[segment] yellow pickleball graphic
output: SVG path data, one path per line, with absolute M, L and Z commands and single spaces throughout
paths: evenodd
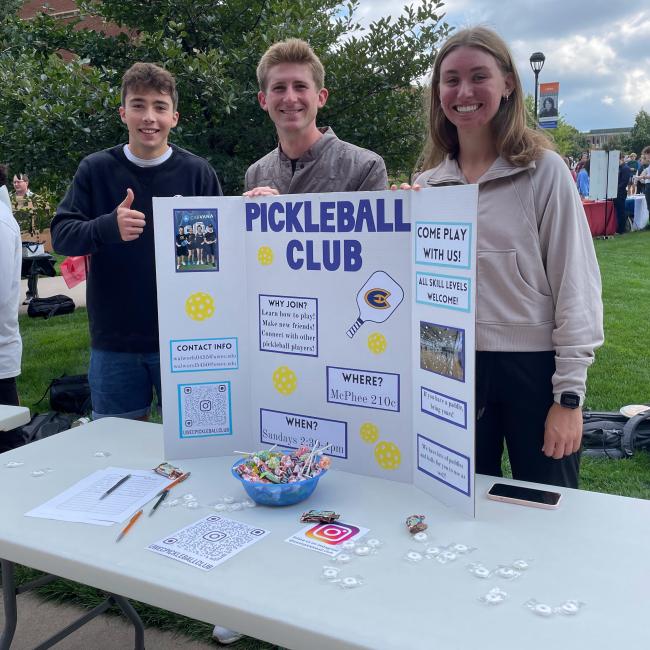
M 361 425 L 359 432 L 361 438 L 364 442 L 368 443 L 372 443 L 376 442 L 379 438 L 379 431 L 378 427 L 374 424 L 370 422 L 366 422 Z
M 273 252 L 271 248 L 267 246 L 261 246 L 258 250 L 257 257 L 260 264 L 264 266 L 271 265 L 274 257 Z
M 278 392 L 284 395 L 289 395 L 294 392 L 297 386 L 297 377 L 294 371 L 286 366 L 281 366 L 276 369 L 273 374 L 273 384 Z
M 215 306 L 213 297 L 209 294 L 204 292 L 194 292 L 188 297 L 185 304 L 185 309 L 187 316 L 194 320 L 201 321 L 210 318 L 215 314 Z
M 387 346 L 387 342 L 386 337 L 382 334 L 378 332 L 372 332 L 368 337 L 368 341 L 367 343 L 369 350 L 375 354 L 380 354 L 386 351 Z
M 393 442 L 382 441 L 377 444 L 374 451 L 375 459 L 381 468 L 387 470 L 395 470 L 401 465 L 401 453 L 398 447 Z

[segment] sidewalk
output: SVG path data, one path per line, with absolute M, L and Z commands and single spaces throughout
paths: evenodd
M 72 289 L 68 288 L 62 276 L 54 277 L 40 277 L 37 285 L 38 295 L 42 298 L 60 294 L 66 295 L 73 299 L 76 307 L 86 307 L 86 282 L 82 282 Z M 21 303 L 25 299 L 27 288 L 27 279 L 21 280 Z M 27 314 L 27 305 L 20 305 L 19 314 Z
M 86 611 L 71 605 L 45 602 L 33 594 L 25 593 L 17 597 L 18 623 L 11 650 L 32 650 L 49 637 L 84 614 Z M 134 642 L 134 629 L 126 618 L 103 614 L 55 645 L 57 650 L 87 650 L 93 648 L 97 650 L 133 648 Z M 180 648 L 187 650 L 215 650 L 220 646 L 212 642 L 194 641 L 186 637 L 154 628 L 145 628 L 145 647 L 158 650 L 174 650 Z M 0 591 L 0 632 L 4 625 L 4 617 L 2 607 L 3 599 Z

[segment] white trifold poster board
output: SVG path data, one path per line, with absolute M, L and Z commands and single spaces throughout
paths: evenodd
M 607 151 L 601 150 L 592 150 L 590 153 L 590 164 L 589 175 L 590 179 L 589 190 L 589 199 L 594 200 L 602 200 L 610 198 L 616 198 L 618 190 L 618 178 L 620 154 L 618 150 Z
M 405 191 L 289 195 L 251 199 L 240 197 L 154 198 L 154 210 L 165 454 L 168 459 L 230 455 L 236 450 L 251 451 L 276 445 L 285 448 L 328 444 L 334 468 L 416 484 L 440 500 L 474 516 L 474 399 L 477 185 Z

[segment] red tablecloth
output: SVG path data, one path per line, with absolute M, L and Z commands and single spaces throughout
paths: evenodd
M 582 202 L 592 236 L 614 235 L 617 230 L 617 220 L 614 201 L 607 201 L 592 201 Z

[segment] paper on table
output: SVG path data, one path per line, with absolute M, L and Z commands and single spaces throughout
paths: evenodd
M 138 470 L 110 467 L 93 473 L 50 500 L 26 513 L 27 516 L 100 525 L 109 525 L 127 520 L 135 512 L 156 496 L 158 492 L 171 483 L 170 479 L 159 475 L 151 470 Z M 101 496 L 121 478 L 128 474 L 132 475 L 127 481 L 105 498 L 100 500 Z
M 249 525 L 239 521 L 215 515 L 210 515 L 173 533 L 169 536 L 147 546 L 149 550 L 203 570 L 207 571 L 224 562 L 269 534 L 270 531 Z

